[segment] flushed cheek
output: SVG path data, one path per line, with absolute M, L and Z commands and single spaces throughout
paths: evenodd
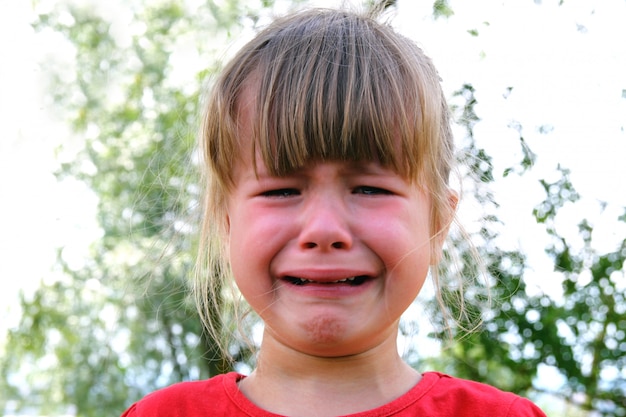
M 402 300 L 402 304 L 410 303 L 418 294 L 427 276 L 430 262 L 430 243 L 427 231 L 416 225 L 412 227 L 405 225 L 392 230 L 387 240 L 380 240 L 376 249 L 380 257 L 385 263 L 385 267 L 388 272 L 388 278 L 385 283 L 386 288 L 385 292 L 394 300 Z
M 249 302 L 253 303 L 253 298 L 270 294 L 273 285 L 272 278 L 269 273 L 271 262 L 281 250 L 284 240 L 288 239 L 283 228 L 276 224 L 276 219 L 248 215 L 247 218 L 252 218 L 257 220 L 252 222 L 245 222 L 234 219 L 231 223 L 230 246 L 231 264 L 236 282 L 244 296 L 251 298 Z

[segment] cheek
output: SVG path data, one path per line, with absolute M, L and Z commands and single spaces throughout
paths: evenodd
M 261 294 L 267 294 L 271 288 L 272 284 L 270 269 L 272 261 L 281 248 L 281 234 L 284 235 L 276 219 L 263 215 L 258 211 L 251 213 L 244 210 L 238 210 L 231 215 L 230 220 L 229 247 L 231 268 L 236 282 L 243 295 L 252 304 L 251 298 L 257 297 Z
M 363 237 L 364 241 L 379 255 L 387 267 L 391 268 L 395 265 L 418 262 L 424 257 L 429 258 L 431 243 L 429 221 L 428 214 L 418 208 L 414 211 L 406 209 L 387 212 L 363 217 L 366 221 L 362 222 L 358 227 L 358 235 Z
M 412 213 L 405 211 L 400 212 L 388 217 L 384 226 L 382 220 L 379 228 L 373 228 L 369 232 L 371 249 L 375 252 L 384 263 L 390 278 L 386 283 L 387 289 L 393 298 L 404 304 L 410 303 L 420 291 L 427 276 L 431 257 L 431 240 L 429 230 L 429 219 L 427 213 L 422 210 L 417 210 Z
M 403 314 L 406 310 L 415 300 L 418 295 L 421 291 L 427 278 L 430 265 L 430 248 L 427 242 L 405 254 L 406 255 L 393 266 L 388 276 L 389 278 L 385 283 L 386 287 L 386 291 L 389 308 L 394 310 L 398 314 Z

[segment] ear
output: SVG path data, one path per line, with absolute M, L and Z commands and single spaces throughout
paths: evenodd
M 454 219 L 459 200 L 459 195 L 455 190 L 448 190 L 447 203 L 440 211 L 434 230 L 431 242 L 431 254 L 430 265 L 437 265 L 441 260 L 443 253 L 443 246 L 449 231 L 450 226 Z

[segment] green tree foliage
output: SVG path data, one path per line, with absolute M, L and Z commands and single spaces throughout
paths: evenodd
M 49 88 L 53 100 L 67 115 L 74 132 L 84 140 L 84 148 L 65 159 L 58 173 L 60 180 L 69 177 L 83 181 L 98 197 L 97 219 L 103 235 L 92 245 L 90 258 L 78 268 L 70 264 L 61 249 L 58 256 L 59 280 L 42 286 L 32 298 L 22 298 L 23 318 L 18 328 L 11 330 L 6 344 L 7 360 L 1 361 L 3 402 L 11 399 L 10 408 L 34 410 L 55 415 L 71 411 L 83 416 L 118 414 L 133 401 L 157 388 L 177 381 L 202 378 L 231 369 L 212 341 L 206 337 L 188 296 L 188 280 L 192 274 L 198 224 L 198 183 L 194 151 L 202 83 L 219 65 L 218 57 L 230 35 L 255 24 L 264 8 L 272 8 L 271 0 L 253 7 L 234 0 L 217 4 L 210 0 L 195 7 L 174 1 L 133 2 L 99 7 L 102 3 L 57 2 L 51 10 L 40 13 L 33 26 L 43 34 L 61 34 L 74 57 L 63 69 L 47 68 L 52 79 Z M 244 348 L 236 348 L 235 356 L 247 354 Z
M 626 238 L 612 252 L 600 253 L 594 249 L 593 224 L 587 219 L 580 219 L 578 239 L 561 235 L 556 226 L 560 208 L 577 202 L 580 197 L 569 179 L 569 170 L 558 166 L 559 178 L 555 181 L 539 180 L 546 197 L 532 212 L 538 224 L 543 224 L 551 242 L 546 250 L 554 262 L 554 270 L 562 280 L 562 292 L 558 298 L 542 294 L 532 294 L 527 291 L 524 276 L 533 272 L 526 267 L 524 255 L 517 251 L 504 251 L 491 244 L 498 238 L 496 204 L 487 187 L 497 177 L 486 151 L 477 147 L 473 126 L 480 120 L 475 111 L 477 103 L 472 85 L 464 85 L 454 96 L 462 102 L 456 104 L 457 118 L 466 131 L 466 145 L 462 158 L 470 176 L 478 179 L 472 193 L 485 209 L 482 228 L 471 238 L 477 245 L 491 288 L 492 304 L 485 304 L 486 292 L 472 286 L 465 294 L 467 313 L 462 314 L 458 304 L 451 304 L 451 316 L 461 318 L 461 326 L 452 330 L 455 340 L 434 363 L 452 374 L 488 383 L 510 391 L 530 395 L 538 392 L 545 392 L 588 411 L 604 416 L 626 416 L 626 349 L 625 290 Z M 549 390 L 535 388 L 539 366 L 553 367 L 560 373 L 566 382 L 561 386 Z M 522 158 L 516 167 L 507 168 L 501 175 L 502 179 L 512 172 L 522 175 L 533 167 L 536 157 L 519 134 Z M 477 273 L 470 251 L 463 249 L 463 239 L 453 236 L 455 248 L 461 248 L 466 265 L 462 272 L 466 277 Z M 479 331 L 464 333 L 473 324 L 472 319 L 482 315 L 485 319 Z M 443 289 L 453 301 L 456 287 L 448 287 Z M 446 332 L 439 332 L 437 337 L 446 340 Z M 614 222 L 626 221 L 626 213 Z
M 626 416 L 626 377 L 624 373 L 626 366 L 626 314 L 625 294 L 626 286 L 624 269 L 626 260 L 626 239 L 622 240 L 616 249 L 608 253 L 599 253 L 594 249 L 593 226 L 587 219 L 582 219 L 577 227 L 582 245 L 560 236 L 554 223 L 557 211 L 564 204 L 576 201 L 579 197 L 569 180 L 568 171 L 561 168 L 562 177 L 554 183 L 542 182 L 547 198 L 534 211 L 538 222 L 545 224 L 548 235 L 552 237 L 552 244 L 546 249 L 554 260 L 555 271 L 563 275 L 563 301 L 552 303 L 541 311 L 541 320 L 550 333 L 552 344 L 550 353 L 544 359 L 547 364 L 558 367 L 567 377 L 568 383 L 562 394 L 569 398 L 582 397 L 581 405 L 586 409 L 598 411 L 607 415 Z M 626 216 L 622 215 L 615 221 L 626 221 Z
M 220 66 L 220 55 L 230 36 L 239 35 L 244 28 L 254 28 L 275 6 L 273 1 L 251 2 L 240 0 L 190 2 L 135 0 L 111 10 L 69 1 L 57 2 L 52 9 L 40 13 L 34 26 L 43 33 L 62 35 L 74 55 L 69 67 L 51 69 L 50 93 L 54 103 L 65 111 L 76 135 L 84 141 L 84 148 L 64 159 L 58 178 L 79 178 L 98 196 L 98 222 L 102 232 L 84 265 L 75 266 L 61 249 L 56 274 L 61 278 L 43 284 L 33 297 L 22 297 L 23 316 L 19 326 L 8 333 L 5 358 L 0 361 L 0 410 L 10 401 L 10 407 L 50 414 L 73 412 L 84 417 L 119 413 L 130 403 L 150 391 L 173 382 L 207 377 L 231 368 L 202 330 L 193 306 L 187 298 L 187 281 L 192 273 L 197 232 L 199 190 L 194 149 L 202 84 Z M 578 238 L 562 236 L 555 224 L 561 208 L 579 199 L 564 167 L 556 181 L 541 180 L 547 197 L 533 211 L 537 222 L 543 226 L 551 242 L 547 250 L 564 285 L 559 298 L 527 291 L 525 277 L 529 272 L 523 252 L 501 250 L 496 244 L 499 232 L 498 206 L 488 187 L 494 181 L 531 171 L 537 158 L 518 130 L 523 159 L 503 172 L 495 172 L 489 152 L 479 146 L 474 128 L 479 121 L 473 85 L 461 85 L 451 99 L 459 123 L 465 130 L 462 158 L 468 180 L 466 189 L 484 208 L 481 227 L 471 236 L 484 263 L 493 303 L 488 307 L 485 287 L 466 287 L 466 315 L 461 314 L 458 304 L 450 303 L 449 316 L 461 318 L 461 325 L 448 330 L 455 339 L 435 361 L 437 369 L 524 394 L 537 392 L 535 382 L 540 365 L 557 369 L 566 382 L 550 393 L 606 416 L 626 416 L 624 271 L 626 239 L 610 253 L 598 253 L 594 248 L 592 221 L 581 219 Z M 459 251 L 464 276 L 478 275 L 471 248 L 463 237 L 454 233 L 451 244 Z M 443 20 L 455 14 L 447 1 L 433 2 L 433 17 Z M 242 346 L 232 346 L 232 352 L 242 365 L 250 362 L 250 352 Z M 444 286 L 444 299 L 458 300 L 458 286 Z M 440 315 L 436 315 L 437 338 L 449 340 Z M 478 315 L 485 318 L 479 330 L 465 334 L 463 328 L 472 328 Z M 382 6 L 392 9 L 396 2 L 387 0 Z
M 441 17 L 446 18 L 452 16 L 454 13 L 453 9 L 450 6 L 448 0 L 436 0 L 433 5 L 433 15 L 436 19 Z

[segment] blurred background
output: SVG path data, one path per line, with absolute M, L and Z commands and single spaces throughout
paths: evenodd
M 199 185 L 195 145 L 202 95 L 224 61 L 272 17 L 298 7 L 336 6 L 338 1 L 236 0 L 0 0 L 0 120 L 2 128 L 0 139 L 0 282 L 0 410 L 3 415 L 95 416 L 117 414 L 150 391 L 178 381 L 203 378 L 232 369 L 247 372 L 254 364 L 254 350 L 240 342 L 229 347 L 235 363 L 226 361 L 203 331 L 188 293 L 197 242 Z M 626 278 L 623 271 L 626 254 L 626 132 L 626 2 L 622 0 L 411 1 L 384 1 L 388 22 L 415 41 L 433 58 L 454 113 L 463 195 L 459 216 L 486 264 L 487 278 L 463 290 L 469 306 L 469 317 L 446 331 L 442 317 L 458 315 L 458 305 L 437 309 L 430 291 L 424 290 L 402 324 L 401 347 L 406 360 L 422 371 L 433 369 L 494 385 L 532 398 L 551 416 L 626 416 Z M 453 231 L 447 249 L 468 260 L 471 250 L 458 231 Z M 375 1 L 344 1 L 346 8 L 367 9 Z M 475 316 L 484 320 L 477 331 L 466 333 Z M 461 272 L 469 278 L 477 274 L 471 262 Z M 457 286 L 445 287 L 448 299 L 459 295 Z M 253 318 L 246 324 L 255 335 L 259 325 Z M 493 303 L 484 303 L 488 285 Z

